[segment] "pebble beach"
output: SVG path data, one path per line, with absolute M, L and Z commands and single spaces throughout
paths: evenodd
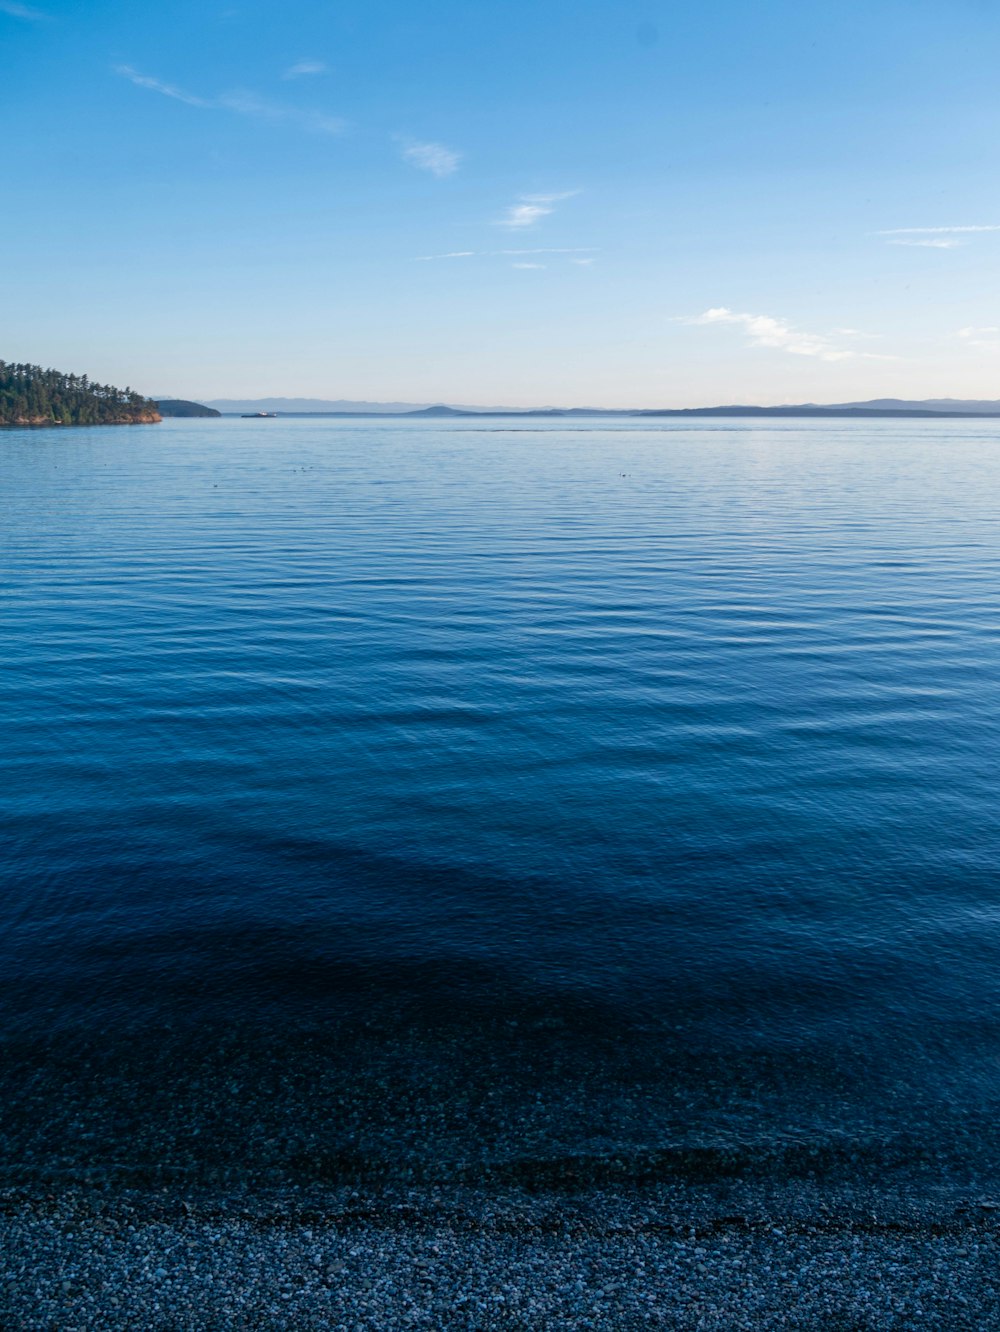
M 0 1325 L 8 1332 L 85 1332 L 140 1328 L 158 1332 L 199 1332 L 211 1328 L 333 1332 L 385 1332 L 389 1329 L 646 1329 L 737 1330 L 782 1328 L 823 1332 L 879 1332 L 883 1329 L 989 1329 L 1000 1325 L 1000 1213 L 993 1199 L 953 1194 L 917 1199 L 809 1191 L 759 1196 L 734 1185 L 720 1191 L 657 1190 L 630 1197 L 596 1194 L 557 1197 L 458 1191 L 293 1193 L 231 1197 L 79 1191 L 37 1194 L 6 1190 L 0 1202 Z

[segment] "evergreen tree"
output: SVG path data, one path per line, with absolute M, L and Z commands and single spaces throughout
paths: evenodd
M 124 390 L 90 382 L 87 376 L 67 374 L 35 365 L 0 362 L 0 425 L 34 425 L 57 424 L 71 425 L 139 423 L 160 420 L 156 404 L 128 388 Z

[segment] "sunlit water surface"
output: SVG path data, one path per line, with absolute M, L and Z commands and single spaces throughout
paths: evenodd
M 0 900 L 0 1177 L 269 1183 L 387 1179 L 570 1183 L 712 1173 L 932 1172 L 966 1178 L 1000 1163 L 1000 422 L 345 421 L 170 421 L 158 426 L 0 433 L 0 832 L 4 847 Z

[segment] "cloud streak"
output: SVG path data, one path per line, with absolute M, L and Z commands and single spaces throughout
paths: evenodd
M 457 171 L 463 156 L 458 152 L 438 142 L 400 139 L 402 157 L 410 164 L 439 178 L 447 177 Z
M 257 120 L 271 123 L 286 122 L 309 132 L 335 136 L 343 134 L 347 125 L 343 119 L 330 116 L 324 113 L 287 106 L 269 101 L 249 92 L 237 91 L 221 95 L 214 104 L 220 108 Z
M 43 22 L 49 20 L 50 16 L 29 6 L 19 3 L 15 0 L 0 0 L 0 13 L 11 17 L 33 22 Z
M 972 225 L 898 228 L 878 231 L 874 234 L 886 236 L 919 235 L 996 232 L 1000 231 L 1000 224 L 990 224 L 986 225 Z
M 888 240 L 889 244 L 897 246 L 942 249 L 948 250 L 965 246 L 966 242 L 955 237 L 935 236 L 929 236 L 924 238 L 912 237 L 895 237 Z
M 520 256 L 531 255 L 593 255 L 598 252 L 595 247 L 536 247 L 532 248 L 502 249 L 479 251 L 456 251 L 430 255 L 417 256 L 416 261 L 425 262 L 463 258 Z M 579 263 L 592 263 L 593 258 L 572 260 Z
M 552 207 L 538 203 L 523 202 L 509 207 L 505 216 L 497 224 L 513 229 L 517 229 L 533 227 L 543 218 L 553 212 Z
M 531 229 L 546 217 L 552 214 L 557 203 L 575 195 L 578 191 L 568 191 L 560 193 L 522 195 L 516 203 L 508 207 L 503 217 L 497 220 L 496 224 L 513 230 Z
M 213 98 L 205 98 L 151 76 L 146 75 L 127 65 L 115 66 L 115 73 L 139 87 L 199 109 L 221 110 L 267 123 L 286 123 L 308 132 L 339 136 L 346 130 L 346 121 L 319 112 L 292 107 L 266 100 L 253 93 L 239 90 L 225 93 Z
M 962 340 L 968 348 L 996 353 L 1000 353 L 1000 326 L 970 326 L 958 330 L 956 336 Z
M 115 67 L 115 72 L 135 85 L 192 106 L 208 109 L 214 106 L 212 102 L 153 77 L 142 74 L 130 66 L 122 65 Z
M 811 357 L 830 362 L 838 362 L 859 357 L 866 359 L 891 360 L 897 358 L 857 351 L 839 346 L 826 335 L 809 333 L 798 329 L 787 321 L 769 316 L 736 312 L 724 307 L 712 308 L 697 316 L 685 318 L 681 321 L 690 325 L 707 326 L 727 325 L 741 328 L 746 335 L 750 346 L 782 351 L 792 355 Z
M 285 70 L 282 76 L 283 80 L 294 80 L 299 78 L 319 75 L 326 72 L 327 66 L 323 61 L 305 59 L 297 62 Z
M 899 246 L 948 250 L 958 248 L 968 243 L 967 237 L 985 233 L 1000 232 L 1000 224 L 976 224 L 949 226 L 896 228 L 881 230 L 875 233 L 889 244 Z

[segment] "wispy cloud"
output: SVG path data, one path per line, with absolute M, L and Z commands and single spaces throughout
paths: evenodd
M 343 134 L 347 122 L 320 112 L 293 107 L 268 101 L 251 92 L 237 90 L 225 93 L 213 98 L 205 98 L 153 77 L 145 75 L 127 65 L 116 66 L 115 72 L 140 87 L 197 108 L 213 110 L 222 110 L 264 122 L 285 122 L 310 132 L 333 135 Z
M 750 346 L 779 350 L 794 355 L 814 357 L 831 363 L 859 357 L 867 359 L 891 360 L 896 358 L 853 350 L 839 346 L 826 335 L 805 332 L 784 320 L 769 316 L 735 312 L 725 307 L 716 307 L 697 316 L 684 318 L 681 322 L 699 326 L 728 325 L 742 328 L 748 337 Z
M 268 101 L 250 92 L 237 91 L 221 95 L 216 101 L 215 105 L 240 115 L 266 122 L 286 122 L 311 132 L 330 135 L 340 135 L 346 130 L 346 122 L 342 119 L 312 110 L 292 107 Z
M 898 246 L 951 250 L 968 244 L 967 237 L 977 234 L 996 232 L 1000 232 L 1000 224 L 965 225 L 926 227 L 911 227 L 880 230 L 875 234 L 885 239 L 886 243 Z
M 402 157 L 410 164 L 439 178 L 443 178 L 452 174 L 458 169 L 462 159 L 462 154 L 438 142 L 422 141 L 400 138 Z
M 503 249 L 480 251 L 458 251 L 429 255 L 417 256 L 417 262 L 423 262 L 478 257 L 498 257 L 532 255 L 592 255 L 597 252 L 595 247 L 534 247 L 536 248 Z M 593 263 L 593 258 L 571 260 L 577 263 Z
M 0 0 L 0 13 L 5 14 L 11 17 L 34 22 L 43 22 L 49 20 L 50 15 L 26 5 L 19 3 L 15 0 Z
M 875 234 L 889 236 L 931 234 L 967 233 L 1000 232 L 1000 224 L 989 224 L 987 225 L 972 225 L 900 228 L 879 231 Z
M 505 215 L 498 224 L 514 229 L 532 227 L 544 217 L 552 213 L 553 207 L 537 203 L 523 202 L 509 207 Z
M 520 261 L 511 263 L 511 267 L 515 269 L 526 270 L 536 270 L 545 269 L 547 265 L 534 262 L 528 262 Z
M 197 96 L 164 81 L 145 75 L 126 65 L 115 66 L 115 72 L 137 86 L 147 89 L 189 105 L 204 108 L 211 108 L 214 104 L 209 100 Z
M 594 252 L 594 247 L 535 247 L 537 248 L 513 249 L 505 249 L 488 253 L 507 255 L 550 254 L 569 255 Z
M 978 350 L 1000 353 L 1000 326 L 970 326 L 958 330 L 956 336 L 964 342 L 968 347 Z
M 544 218 L 552 214 L 557 203 L 573 196 L 578 191 L 569 191 L 560 193 L 523 195 L 516 203 L 508 207 L 503 217 L 497 220 L 497 225 L 517 230 L 531 228 Z
M 924 238 L 914 237 L 895 237 L 888 240 L 889 244 L 897 246 L 939 249 L 949 250 L 964 246 L 968 243 L 955 237 L 929 236 Z
M 286 80 L 294 80 L 299 78 L 319 75 L 326 72 L 327 67 L 324 61 L 305 59 L 297 62 L 284 71 L 282 78 Z

